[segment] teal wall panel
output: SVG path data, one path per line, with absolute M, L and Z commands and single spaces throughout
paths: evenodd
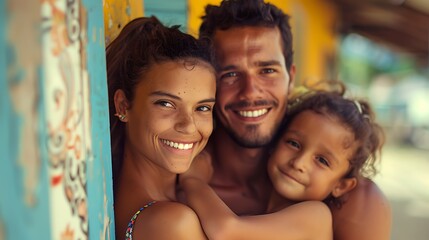
M 168 26 L 175 25 L 181 25 L 181 31 L 187 31 L 188 5 L 188 0 L 173 0 L 175 1 L 168 0 L 144 0 L 144 12 L 145 16 L 149 16 L 153 15 L 159 18 L 164 24 Z
M 0 153 L 0 240 L 25 239 L 114 239 L 114 225 L 109 126 L 102 1 L 82 0 L 40 1 L 15 0 L 0 0 Z
M 46 156 L 41 151 L 37 151 L 26 161 L 22 162 L 22 154 L 27 151 L 31 152 L 38 147 L 28 143 L 28 139 L 33 139 L 32 143 L 41 143 L 43 136 L 36 131 L 32 131 L 31 135 L 26 134 L 33 123 L 34 129 L 40 128 L 41 120 L 39 116 L 43 116 L 42 96 L 31 98 L 37 94 L 41 82 L 40 62 L 37 54 L 25 56 L 27 45 L 40 49 L 40 39 L 38 21 L 29 21 L 30 34 L 13 32 L 16 25 L 22 24 L 24 19 L 20 20 L 22 16 L 30 15 L 29 20 L 35 15 L 28 14 L 28 10 L 13 8 L 17 6 L 12 1 L 0 0 L 0 53 L 0 116 L 0 150 L 1 154 L 0 163 L 0 239 L 10 240 L 15 239 L 50 239 L 49 199 Z M 41 12 L 37 4 L 30 4 L 31 11 Z M 13 41 L 20 37 L 24 37 L 25 41 Z M 32 105 L 22 104 L 31 101 Z M 11 7 L 16 11 L 11 11 Z
M 110 138 L 109 116 L 107 86 L 107 81 L 105 57 L 104 25 L 103 20 L 102 1 L 84 0 L 85 9 L 87 9 L 88 20 L 87 59 L 87 67 L 89 75 L 90 87 L 91 116 L 92 156 L 87 161 L 87 180 L 89 227 L 89 239 L 115 239 L 114 226 L 113 203 Z

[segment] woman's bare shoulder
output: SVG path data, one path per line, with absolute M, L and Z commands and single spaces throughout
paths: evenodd
M 171 239 L 174 235 L 174 239 L 206 239 L 198 218 L 194 211 L 186 205 L 176 202 L 157 202 L 150 207 L 141 212 L 134 226 L 133 236 L 136 239 Z

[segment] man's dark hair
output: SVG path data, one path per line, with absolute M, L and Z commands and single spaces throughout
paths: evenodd
M 234 27 L 242 27 L 246 26 L 255 27 L 268 27 L 273 28 L 277 26 L 281 34 L 283 52 L 288 72 L 289 72 L 293 61 L 292 38 L 291 28 L 289 22 L 290 16 L 286 14 L 281 10 L 275 6 L 262 0 L 223 0 L 219 6 L 207 5 L 205 9 L 205 16 L 201 17 L 203 21 L 199 30 L 199 37 L 209 38 L 212 39 L 217 29 L 224 30 Z

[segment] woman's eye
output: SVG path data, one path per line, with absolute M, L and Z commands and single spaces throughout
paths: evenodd
M 322 164 L 329 167 L 330 166 L 329 163 L 325 158 L 321 157 L 317 157 L 317 161 Z
M 198 108 L 197 106 L 197 111 L 206 112 L 211 111 L 212 108 L 208 106 L 199 106 Z
M 159 100 L 161 101 L 156 101 L 155 104 L 165 107 L 172 108 L 174 107 L 173 104 L 167 101 Z

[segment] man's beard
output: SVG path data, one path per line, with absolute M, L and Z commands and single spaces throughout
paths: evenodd
M 272 132 L 265 135 L 261 135 L 258 131 L 259 126 L 257 125 L 248 125 L 247 127 L 246 125 L 247 132 L 246 130 L 245 134 L 240 135 L 235 132 L 231 129 L 226 129 L 227 132 L 230 137 L 240 146 L 246 148 L 259 148 L 267 146 L 271 141 L 273 137 L 273 133 Z

